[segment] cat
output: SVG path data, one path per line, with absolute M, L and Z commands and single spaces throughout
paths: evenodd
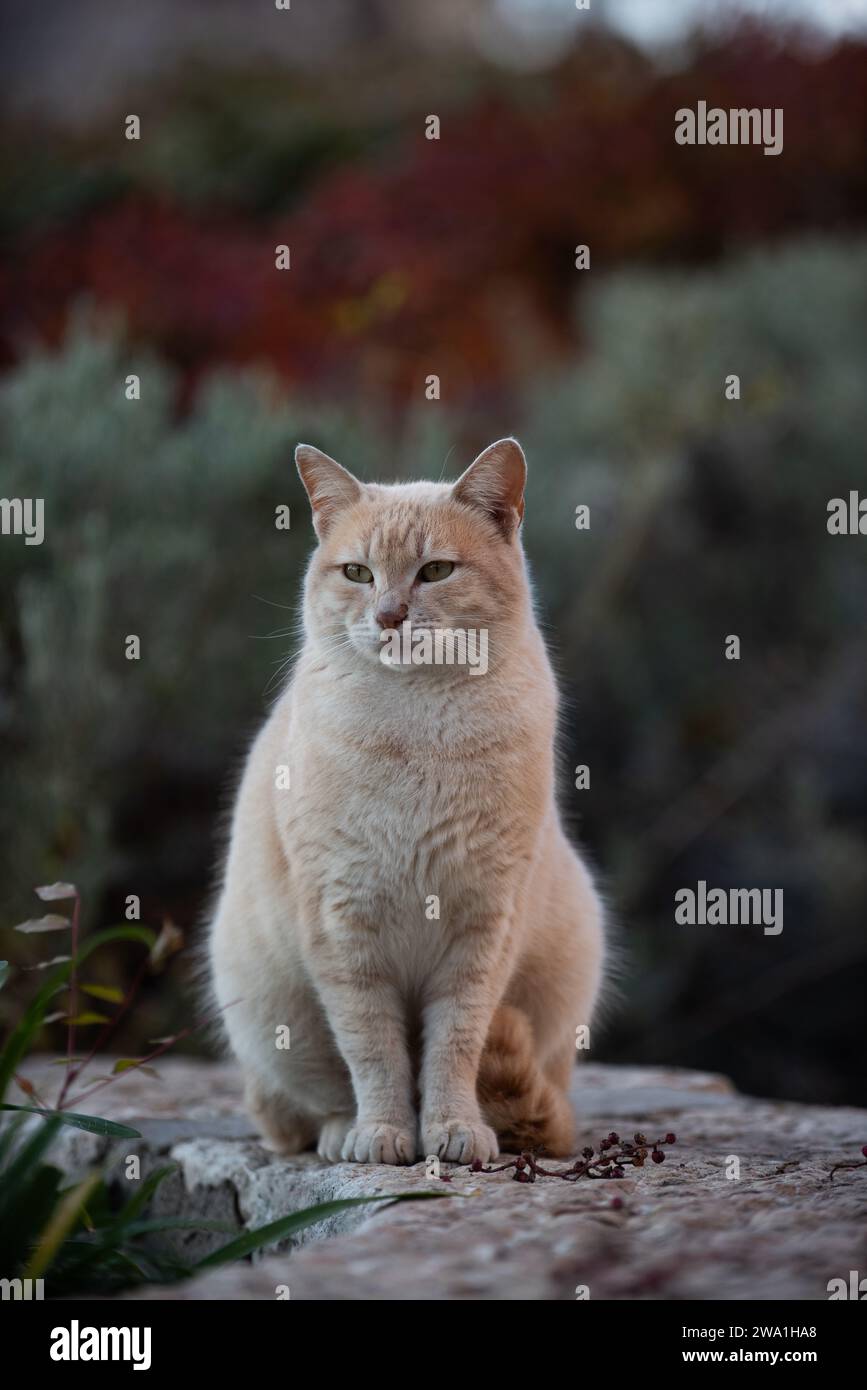
M 589 1025 L 605 969 L 604 912 L 590 873 L 563 833 L 554 795 L 555 682 L 535 616 L 521 541 L 526 465 L 519 443 L 509 437 L 485 449 L 455 483 L 365 484 L 313 446 L 298 445 L 295 460 L 310 501 L 318 544 L 307 569 L 303 601 L 304 643 L 290 682 L 252 746 L 237 796 L 223 883 L 209 938 L 211 980 L 230 1043 L 244 1073 L 246 1102 L 268 1146 L 285 1154 L 316 1146 L 325 1160 L 396 1164 L 431 1155 L 451 1162 L 491 1161 L 503 1149 L 569 1154 L 575 1138 L 569 1091 L 579 1025 Z M 383 659 L 383 640 L 399 630 L 483 629 L 488 637 L 487 668 Z

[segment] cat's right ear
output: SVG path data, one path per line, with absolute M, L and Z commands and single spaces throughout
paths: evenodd
M 362 495 L 362 488 L 357 479 L 335 460 L 313 446 L 299 443 L 295 451 L 295 459 L 298 470 L 311 504 L 313 524 L 318 538 L 323 538 L 337 513 L 360 500 Z

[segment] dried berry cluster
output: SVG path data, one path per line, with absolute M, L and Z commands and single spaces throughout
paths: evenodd
M 471 1172 L 497 1173 L 513 1170 L 513 1180 L 524 1183 L 533 1183 L 539 1177 L 553 1177 L 575 1182 L 582 1178 L 624 1178 L 626 1167 L 642 1167 L 649 1157 L 655 1163 L 660 1165 L 665 1159 L 664 1147 L 676 1144 L 676 1134 L 669 1132 L 662 1138 L 651 1143 L 642 1132 L 635 1133 L 632 1140 L 622 1140 L 614 1130 L 605 1139 L 601 1140 L 597 1151 L 588 1146 L 582 1150 L 582 1156 L 568 1168 L 555 1170 L 542 1167 L 532 1153 L 527 1152 L 503 1165 L 485 1167 L 478 1158 L 469 1165 Z

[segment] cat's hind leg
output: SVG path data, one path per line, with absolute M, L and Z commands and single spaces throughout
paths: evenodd
M 537 1062 L 536 1047 L 530 1022 L 523 1010 L 501 1003 L 494 1015 L 481 1059 L 477 1085 L 478 1098 L 484 1119 L 496 1132 L 502 1150 L 510 1152 L 533 1151 L 559 1156 L 570 1154 L 574 1143 L 575 1120 L 568 1092 L 545 1075 Z
M 248 1077 L 245 1086 L 245 1101 L 248 1109 L 261 1134 L 266 1147 L 279 1154 L 290 1155 L 299 1153 L 313 1146 L 318 1133 L 318 1123 L 315 1117 L 298 1106 L 288 1095 L 270 1089 L 257 1078 Z

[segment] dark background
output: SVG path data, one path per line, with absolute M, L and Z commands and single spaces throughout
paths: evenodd
M 593 1058 L 720 1069 L 752 1092 L 828 1102 L 865 1103 L 867 700 L 865 536 L 828 536 L 827 501 L 867 487 L 865 359 L 867 312 L 867 45 L 861 5 L 840 6 L 833 29 L 795 26 L 806 7 L 782 2 L 701 28 L 701 5 L 597 3 L 590 17 L 554 0 L 448 3 L 204 3 L 7 4 L 0 5 L 4 31 L 0 312 L 0 462 L 3 496 L 45 497 L 46 543 L 0 537 L 0 917 L 3 953 L 22 968 L 64 949 L 57 936 L 15 936 L 12 924 L 39 912 L 31 886 L 61 878 L 82 886 L 87 930 L 120 920 L 128 893 L 139 894 L 145 923 L 171 919 L 193 936 L 215 878 L 220 820 L 243 749 L 276 691 L 312 532 L 290 452 L 299 438 L 318 444 L 366 478 L 456 476 L 484 443 L 512 431 L 523 440 L 532 472 L 524 535 L 565 700 L 561 756 L 565 810 L 602 874 L 623 951 L 620 986 Z M 710 105 L 784 108 L 784 149 L 677 146 L 673 112 L 704 99 Z M 784 888 L 784 929 L 674 925 L 674 892 L 703 878 L 712 886 Z M 116 1041 L 132 1055 L 193 1019 L 187 952 L 145 984 Z M 90 978 L 128 984 L 136 952 L 103 954 Z M 22 971 L 0 998 L 0 1023 L 16 1018 L 35 978 Z M 576 764 L 591 765 L 590 790 L 571 789 Z M 124 399 L 127 373 L 141 375 L 142 400 Z M 741 661 L 724 660 L 725 636 L 740 635 Z M 141 117 L 141 141 L 123 138 L 127 113 Z M 591 531 L 575 531 L 577 504 L 591 505 Z M 274 270 L 278 243 L 291 246 L 292 270 Z M 272 524 L 279 503 L 293 508 L 288 534 Z M 142 637 L 142 660 L 124 659 L 128 633 Z M 576 244 L 590 244 L 591 270 L 574 269 Z M 724 399 L 727 374 L 741 376 L 741 401 Z M 428 114 L 441 117 L 440 141 L 423 138 Z M 424 398 L 428 374 L 441 376 L 441 400 Z

